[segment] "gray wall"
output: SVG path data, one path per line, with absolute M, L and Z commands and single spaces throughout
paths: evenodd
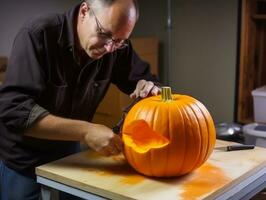
M 0 56 L 8 56 L 11 50 L 13 41 L 16 34 L 19 29 L 23 24 L 27 20 L 31 18 L 32 16 L 41 14 L 45 13 L 58 12 L 63 12 L 70 8 L 71 6 L 76 4 L 80 0 L 25 0 L 21 1 L 15 0 L 0 0 Z
M 161 77 L 165 83 L 169 82 L 169 84 L 176 92 L 191 95 L 198 99 L 208 108 L 216 122 L 233 121 L 234 113 L 235 77 L 237 53 L 237 29 L 238 7 L 238 0 L 172 0 L 173 25 L 171 51 L 172 49 L 172 57 L 168 80 L 166 80 L 166 73 L 161 74 Z M 164 58 L 161 62 L 161 71 L 166 72 L 167 68 L 167 42 L 166 21 L 167 1 L 163 0 L 156 1 L 150 0 L 142 0 L 140 4 L 141 10 L 141 19 L 134 33 L 137 36 L 146 35 L 159 37 L 162 43 L 163 43 L 160 56 Z
M 154 36 L 160 38 L 160 70 L 160 78 L 164 83 L 168 83 L 176 92 L 188 94 L 200 100 L 210 111 L 216 122 L 233 121 L 235 85 L 236 53 L 237 43 L 237 4 L 238 0 L 172 0 L 173 28 L 172 32 L 171 55 L 172 57 L 170 69 L 168 69 L 167 32 L 166 24 L 167 16 L 167 0 L 139 0 L 141 16 L 133 33 L 133 37 Z M 51 12 L 63 12 L 80 0 L 25 0 L 21 1 L 9 0 L 0 0 L 0 55 L 8 56 L 10 52 L 13 40 L 16 33 L 25 20 L 36 14 Z M 169 78 L 167 75 L 167 70 L 169 70 Z

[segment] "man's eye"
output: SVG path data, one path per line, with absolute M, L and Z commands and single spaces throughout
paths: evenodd
M 104 39 L 108 39 L 112 37 L 110 34 L 101 32 L 100 31 L 99 36 Z

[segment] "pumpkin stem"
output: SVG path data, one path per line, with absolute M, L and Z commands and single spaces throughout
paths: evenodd
M 172 100 L 172 96 L 171 89 L 170 87 L 162 87 L 161 90 L 162 88 L 161 95 L 162 101 L 171 101 Z

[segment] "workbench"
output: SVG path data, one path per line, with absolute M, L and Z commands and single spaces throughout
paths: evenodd
M 191 200 L 198 199 L 216 199 L 220 200 L 237 199 L 249 199 L 261 190 L 266 187 L 266 149 L 257 147 L 251 150 L 226 151 L 215 149 L 210 157 L 204 165 L 189 174 L 180 177 L 168 178 L 154 178 L 142 176 L 129 166 L 122 155 L 110 157 L 103 157 L 96 153 L 90 150 L 75 154 L 53 162 L 40 166 L 36 168 L 37 180 L 42 186 L 42 197 L 46 200 L 50 198 L 50 188 L 66 192 L 79 197 L 86 199 L 100 200 L 105 199 L 118 199 L 123 200 L 132 199 L 155 200 L 168 200 L 187 199 Z M 217 140 L 216 147 L 227 146 L 235 143 Z

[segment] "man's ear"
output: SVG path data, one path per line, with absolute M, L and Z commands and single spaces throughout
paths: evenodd
M 82 19 L 88 14 L 89 8 L 86 2 L 83 2 L 80 6 L 79 14 Z

